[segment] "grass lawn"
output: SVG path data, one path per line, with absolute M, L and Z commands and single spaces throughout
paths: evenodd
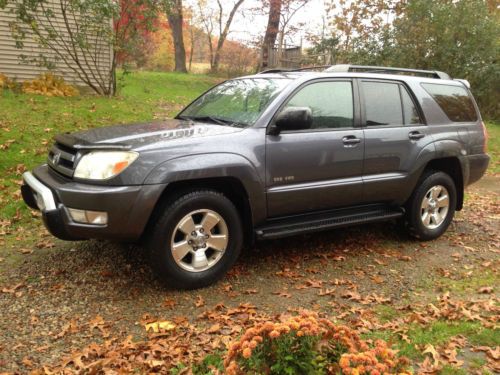
M 202 75 L 191 75 L 171 73 L 136 72 L 123 77 L 124 86 L 119 95 L 113 98 L 90 96 L 84 96 L 63 98 L 47 97 L 37 95 L 15 94 L 9 91 L 0 91 L 0 162 L 1 170 L 0 185 L 1 189 L 0 202 L 0 220 L 22 219 L 27 216 L 28 211 L 19 199 L 19 185 L 22 171 L 31 168 L 44 161 L 53 136 L 58 133 L 85 129 L 117 123 L 129 123 L 171 117 L 177 113 L 181 108 L 221 79 Z
M 495 173 L 500 173 L 500 123 L 490 122 L 487 123 L 488 139 L 488 152 L 492 159 L 491 159 L 489 171 Z

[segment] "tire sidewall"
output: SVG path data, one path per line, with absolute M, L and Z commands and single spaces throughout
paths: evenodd
M 201 191 L 188 194 L 180 198 L 159 218 L 150 242 L 150 260 L 153 268 L 159 276 L 172 286 L 183 289 L 192 289 L 206 286 L 220 279 L 225 273 L 236 261 L 240 253 L 243 241 L 243 231 L 240 216 L 231 201 L 221 194 L 211 191 Z M 174 230 L 181 219 L 191 212 L 201 209 L 208 209 L 214 211 L 222 216 L 228 228 L 228 245 L 221 259 L 209 269 L 201 272 L 191 272 L 183 269 L 176 263 L 171 250 L 171 241 Z
M 416 237 L 423 240 L 431 240 L 439 237 L 447 230 L 453 219 L 455 211 L 457 195 L 455 183 L 450 176 L 442 172 L 434 172 L 425 177 L 417 188 L 412 198 L 410 208 L 409 216 L 409 221 L 411 229 L 411 233 Z M 421 219 L 421 207 L 423 199 L 431 187 L 436 186 L 437 185 L 442 185 L 447 189 L 449 197 L 449 207 L 447 215 L 444 221 L 439 227 L 432 229 L 425 227 Z

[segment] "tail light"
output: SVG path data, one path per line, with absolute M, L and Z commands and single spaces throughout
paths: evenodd
M 488 136 L 489 138 L 486 126 L 483 120 L 481 123 L 482 124 L 483 136 L 483 152 L 485 153 L 487 152 L 487 148 Z

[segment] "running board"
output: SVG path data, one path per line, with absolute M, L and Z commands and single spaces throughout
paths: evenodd
M 301 215 L 269 220 L 264 226 L 256 228 L 255 232 L 258 239 L 274 239 L 293 235 L 313 232 L 357 224 L 369 223 L 393 219 L 401 217 L 404 213 L 403 209 L 379 205 L 371 205 L 360 207 L 339 209 L 321 213 Z

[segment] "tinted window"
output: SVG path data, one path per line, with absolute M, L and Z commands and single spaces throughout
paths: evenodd
M 293 96 L 285 107 L 309 107 L 313 115 L 313 123 L 312 128 L 338 128 L 353 127 L 353 97 L 352 84 L 349 82 L 317 82 L 309 85 L 303 88 Z
M 466 89 L 462 87 L 456 86 L 436 84 L 421 84 L 424 88 L 435 100 L 451 121 L 458 122 L 469 122 L 477 120 L 477 114 L 473 102 Z
M 408 92 L 404 87 L 400 86 L 401 90 L 401 95 L 403 103 L 404 115 L 404 121 L 405 125 L 420 124 L 422 123 L 417 108 Z
M 363 87 L 367 127 L 368 126 L 395 125 L 403 125 L 403 113 L 399 89 L 399 85 L 394 83 L 372 82 L 363 81 L 362 85 Z

